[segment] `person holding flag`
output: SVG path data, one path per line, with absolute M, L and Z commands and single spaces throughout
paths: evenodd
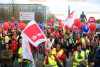
M 22 58 L 23 60 L 27 60 L 30 62 L 28 63 L 32 65 L 32 67 L 35 67 L 34 59 L 33 58 L 32 51 L 30 46 L 31 46 L 38 48 L 39 45 L 42 45 L 40 44 L 46 41 L 46 37 L 43 32 L 40 28 L 38 24 L 37 24 L 34 20 L 30 22 L 24 29 L 21 34 L 22 38 Z M 32 45 L 30 45 L 30 44 L 31 44 Z

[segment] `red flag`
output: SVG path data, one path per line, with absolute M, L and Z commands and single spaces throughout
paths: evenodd
M 39 27 L 37 23 L 35 21 L 31 21 L 26 27 L 23 31 L 23 32 L 29 41 L 33 46 L 38 47 L 39 44 L 45 41 L 46 41 L 46 37 L 42 31 Z

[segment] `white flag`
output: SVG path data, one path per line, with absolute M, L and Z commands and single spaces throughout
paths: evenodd
M 22 38 L 22 57 L 23 59 L 27 59 L 31 61 L 32 61 L 32 67 L 35 67 L 34 61 L 31 49 L 30 48 L 29 42 L 24 33 L 21 34 Z
M 64 26 L 66 26 L 67 25 L 70 29 L 74 23 L 75 15 L 74 16 L 74 11 L 72 11 L 69 16 L 68 16 L 66 20 L 64 20 Z

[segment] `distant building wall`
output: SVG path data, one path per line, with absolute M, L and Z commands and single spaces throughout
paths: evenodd
M 19 20 L 19 13 L 20 11 L 27 12 L 35 12 L 35 18 L 37 21 L 44 20 L 45 20 L 46 16 L 45 18 L 47 7 L 40 4 L 0 4 L 0 18 L 10 17 L 13 16 L 17 19 Z

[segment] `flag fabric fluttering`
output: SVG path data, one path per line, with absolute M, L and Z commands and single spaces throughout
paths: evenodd
M 33 65 L 32 63 L 32 67 L 35 67 L 34 60 L 32 54 L 31 47 L 30 49 L 30 44 L 28 43 L 31 43 L 33 45 L 31 46 L 38 47 L 41 43 L 46 41 L 46 37 L 43 32 L 35 21 L 31 21 L 24 29 L 21 34 L 22 38 L 22 58 L 25 59 L 32 61 Z

